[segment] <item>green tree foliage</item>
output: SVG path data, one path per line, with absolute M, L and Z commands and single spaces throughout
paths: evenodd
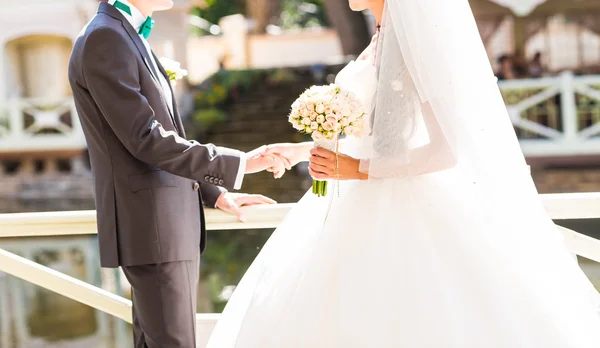
M 273 1 L 281 1 L 281 13 L 276 15 L 279 19 L 279 23 L 272 23 L 286 29 L 314 27 L 328 26 L 327 16 L 324 5 L 323 0 L 270 0 Z M 242 14 L 247 15 L 246 10 L 246 0 L 231 0 L 227 1 L 219 0 L 204 0 L 201 6 L 197 6 L 192 9 L 192 14 L 196 15 L 214 24 L 218 24 L 223 17 L 234 14 Z
M 283 0 L 283 10 L 281 14 L 281 27 L 285 29 L 300 28 L 319 27 L 328 26 L 328 23 L 325 8 L 322 0 Z
M 204 0 L 202 6 L 197 6 L 192 9 L 192 14 L 196 15 L 214 24 L 218 24 L 218 23 L 223 17 L 234 14 L 244 14 L 245 4 L 245 0 Z

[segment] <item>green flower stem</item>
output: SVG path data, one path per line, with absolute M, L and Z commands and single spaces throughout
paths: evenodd
M 319 197 L 321 197 L 326 196 L 327 192 L 327 185 L 328 185 L 327 181 L 325 181 L 313 180 L 312 186 L 312 190 L 313 194 L 315 194 Z

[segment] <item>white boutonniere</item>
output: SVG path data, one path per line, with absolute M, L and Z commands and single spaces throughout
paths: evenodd
M 179 80 L 188 75 L 188 70 L 182 69 L 180 63 L 171 59 L 164 57 L 159 59 L 161 64 L 164 68 L 171 82 L 175 82 Z

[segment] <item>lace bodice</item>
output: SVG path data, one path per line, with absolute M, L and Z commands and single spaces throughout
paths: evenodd
M 366 114 L 364 135 L 359 139 L 352 137 L 346 138 L 341 144 L 341 150 L 342 152 L 358 158 L 365 158 L 368 154 L 371 147 L 370 139 L 367 140 L 370 131 L 369 127 L 375 104 L 375 97 L 378 85 L 376 68 L 366 60 L 359 60 L 357 61 L 352 61 L 338 73 L 335 83 L 343 89 L 353 92 L 362 103 L 365 109 Z
M 407 152 L 396 147 L 400 145 L 408 149 L 413 149 L 425 145 L 430 141 L 423 120 L 419 100 L 416 89 L 400 52 L 394 52 L 398 58 L 395 73 L 394 78 L 386 86 L 381 86 L 378 80 L 378 69 L 368 60 L 351 61 L 336 77 L 336 82 L 339 86 L 356 94 L 364 105 L 366 114 L 364 136 L 351 142 L 351 148 L 345 147 L 346 153 L 350 153 L 361 158 L 370 158 L 375 153 L 394 151 L 394 153 Z M 395 96 L 393 104 L 387 104 L 390 117 L 403 117 L 407 119 L 402 129 L 390 128 L 384 133 L 380 128 L 378 137 L 379 143 L 371 136 L 370 126 L 373 125 L 373 120 L 376 101 L 377 88 L 386 88 Z M 393 139 L 397 135 L 397 139 L 406 139 L 405 143 L 397 141 L 393 142 L 394 146 L 380 141 Z M 397 125 L 403 124 L 395 121 L 388 124 Z M 386 121 L 380 120 L 380 124 Z
M 377 72 L 375 67 L 367 61 L 361 60 L 356 61 L 352 61 L 338 73 L 335 82 L 338 85 L 343 89 L 353 92 L 362 102 L 366 112 L 369 116 L 372 113 L 374 105 L 374 101 L 377 88 Z

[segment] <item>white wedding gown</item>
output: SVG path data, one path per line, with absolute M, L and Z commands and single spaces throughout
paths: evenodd
M 557 230 L 544 213 L 535 193 L 526 196 L 535 197 L 528 204 L 532 210 L 501 218 L 506 234 L 491 233 L 491 225 L 499 221 L 481 221 L 472 214 L 478 208 L 453 170 L 412 178 L 341 182 L 339 198 L 335 189 L 330 189 L 329 197 L 319 199 L 310 192 L 305 195 L 269 240 L 233 294 L 209 342 L 209 348 L 518 348 L 600 347 L 600 324 L 595 305 L 596 294 L 564 245 Z M 368 62 L 352 62 L 337 76 L 337 83 L 357 93 L 366 104 L 372 103 L 377 84 L 376 69 Z M 342 151 L 360 158 L 362 149 L 369 147 L 370 137 L 346 142 Z M 536 239 L 527 237 L 530 229 L 543 230 L 545 247 L 553 248 L 555 254 L 536 253 Z M 533 212 L 543 217 L 529 219 Z

